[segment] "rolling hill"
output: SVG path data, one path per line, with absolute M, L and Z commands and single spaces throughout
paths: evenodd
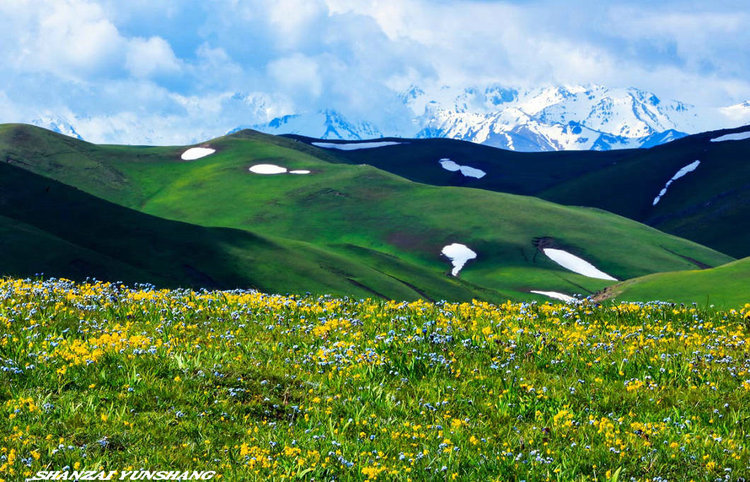
M 629 280 L 609 287 L 599 298 L 621 301 L 646 301 L 656 299 L 669 302 L 686 303 L 696 302 L 702 305 L 714 305 L 722 307 L 738 308 L 746 303 L 750 303 L 750 258 L 746 258 L 712 269 L 662 273 L 655 274 Z
M 560 204 L 597 207 L 635 220 L 737 257 L 750 255 L 750 165 L 750 134 L 747 128 L 704 133 L 687 137 L 648 149 L 636 149 L 601 152 L 588 151 L 572 152 L 519 153 L 448 139 L 411 140 L 383 139 L 399 144 L 373 149 L 337 150 L 335 142 L 327 141 L 323 144 L 313 139 L 294 137 L 301 141 L 328 146 L 324 149 L 344 162 L 355 164 L 369 164 L 415 181 L 441 186 L 454 185 L 539 197 Z M 480 170 L 485 174 L 479 178 L 465 175 L 459 170 L 449 171 L 441 166 L 441 159 L 448 159 L 457 164 Z
M 374 292 L 393 298 L 414 298 L 420 296 L 418 292 L 373 269 L 302 242 L 258 236 L 246 230 L 204 227 L 158 218 L 102 200 L 69 186 L 6 164 L 0 164 L 0 274 L 29 277 L 39 274 L 81 280 L 89 278 L 130 283 L 148 282 L 162 287 L 222 288 L 253 288 L 270 292 L 344 293 L 359 296 L 372 296 Z M 455 293 L 465 299 L 474 294 L 454 280 L 426 276 L 409 268 L 424 286 L 424 291 L 444 294 Z
M 551 253 L 565 251 L 585 260 L 616 279 L 627 279 L 652 273 L 719 265 L 733 260 L 728 256 L 599 209 L 567 207 L 534 198 L 485 190 L 415 183 L 372 166 L 346 164 L 338 154 L 292 139 L 244 131 L 201 144 L 216 151 L 209 156 L 187 161 L 181 158 L 187 147 L 99 146 L 24 125 L 0 125 L 0 159 L 14 172 L 67 185 L 90 204 L 106 202 L 107 209 L 124 208 L 136 219 L 124 222 L 105 212 L 97 219 L 79 217 L 71 200 L 57 200 L 58 212 L 41 203 L 42 196 L 28 196 L 0 213 L 36 228 L 79 245 L 145 269 L 152 258 L 148 245 L 164 246 L 164 272 L 171 272 L 177 262 L 211 253 L 197 270 L 227 285 L 246 284 L 274 291 L 314 291 L 411 299 L 421 297 L 436 299 L 547 299 L 528 292 L 533 291 L 592 294 L 613 282 L 577 274 L 552 261 Z M 448 275 L 453 267 L 440 250 L 451 243 L 463 243 L 476 253 L 456 278 Z M 248 169 L 262 165 L 273 165 L 310 174 L 257 175 Z M 154 235 L 131 243 L 128 229 L 140 226 L 148 218 Z M 54 223 L 66 212 L 79 224 L 63 229 Z M 7 190 L 23 191 L 26 180 L 9 177 Z M 205 243 L 200 246 L 188 244 L 197 237 Z M 159 276 L 148 276 L 140 281 L 160 280 Z M 27 204 L 32 214 L 16 208 Z M 274 247 L 270 255 L 258 247 Z

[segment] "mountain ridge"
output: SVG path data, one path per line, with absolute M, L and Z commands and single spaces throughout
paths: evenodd
M 649 147 L 707 130 L 736 127 L 750 122 L 750 100 L 725 107 L 698 107 L 680 101 L 661 98 L 650 92 L 634 87 L 625 88 L 596 85 L 562 85 L 525 89 L 490 84 L 482 86 L 464 88 L 440 87 L 424 88 L 415 85 L 383 96 L 382 105 L 365 106 L 365 113 L 331 104 L 308 110 L 297 109 L 292 102 L 271 94 L 234 92 L 222 96 L 236 119 L 202 132 L 188 131 L 176 136 L 168 130 L 163 132 L 137 117 L 119 116 L 117 121 L 103 128 L 92 127 L 92 120 L 85 112 L 80 114 L 44 112 L 29 122 L 34 125 L 77 138 L 102 143 L 123 143 L 145 145 L 183 145 L 248 128 L 275 135 L 292 134 L 325 139 L 356 140 L 385 137 L 420 138 L 450 138 L 524 152 L 571 150 L 607 150 Z
M 745 161 L 750 155 L 750 126 L 704 132 L 688 136 L 646 149 L 626 149 L 607 151 L 563 151 L 530 153 L 510 151 L 453 139 L 388 139 L 390 145 L 376 149 L 333 149 L 329 144 L 320 146 L 346 162 L 357 165 L 368 164 L 417 182 L 441 186 L 460 186 L 539 197 L 562 205 L 595 207 L 624 216 L 738 257 L 750 256 L 750 232 L 745 221 L 750 215 L 750 165 Z M 445 160 L 481 171 L 482 176 L 472 177 L 441 166 Z M 291 137 L 316 146 L 316 140 L 299 136 Z
M 663 101 L 651 93 L 636 88 L 612 89 L 601 86 L 563 86 L 526 90 L 499 87 L 469 88 L 458 91 L 447 89 L 432 96 L 417 86 L 412 86 L 398 96 L 410 118 L 404 124 L 412 125 L 411 130 L 401 131 L 379 127 L 372 122 L 349 119 L 346 115 L 331 109 L 279 117 L 265 124 L 246 126 L 271 134 L 294 134 L 325 139 L 354 140 L 382 137 L 450 138 L 524 152 L 568 150 L 607 150 L 628 148 L 649 147 L 682 137 L 696 130 L 697 114 L 694 107 L 679 101 Z

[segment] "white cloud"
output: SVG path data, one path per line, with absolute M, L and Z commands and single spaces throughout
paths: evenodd
M 173 2 L 166 0 L 0 0 L 0 15 L 5 25 L 0 31 L 0 61 L 5 66 L 0 107 L 4 120 L 31 120 L 43 112 L 67 112 L 82 124 L 81 133 L 103 141 L 194 140 L 202 133 L 219 133 L 240 124 L 264 122 L 275 116 L 332 107 L 353 118 L 367 119 L 381 125 L 399 118 L 398 92 L 415 83 L 437 98 L 468 86 L 491 84 L 530 88 L 553 84 L 603 84 L 613 87 L 635 86 L 706 108 L 705 124 L 710 128 L 720 107 L 750 100 L 750 29 L 750 6 L 738 0 L 708 3 L 696 0 L 654 2 L 582 0 L 574 5 L 554 0 L 517 1 L 381 0 L 225 0 Z M 157 129 L 170 129 L 158 136 Z
M 276 0 L 269 3 L 268 18 L 272 28 L 276 33 L 276 39 L 277 45 L 287 49 L 297 46 L 305 40 L 305 33 L 316 20 L 327 14 L 327 7 L 320 0 Z
M 90 75 L 99 73 L 111 68 L 121 54 L 124 46 L 124 40 L 114 25 L 104 17 L 103 10 L 96 4 L 80 0 L 64 0 L 66 1 L 21 2 L 9 13 L 14 14 L 6 32 L 14 38 L 5 52 L 16 69 L 49 71 L 58 75 L 82 79 Z
M 750 102 L 744 102 L 744 103 L 723 107 L 719 109 L 719 113 L 735 125 L 745 125 L 750 124 Z
M 0 5 L 0 13 L 10 17 L 9 28 L 3 33 L 5 46 L 0 52 L 5 61 L 13 65 L 16 71 L 46 72 L 64 78 L 91 83 L 98 77 L 114 78 L 127 73 L 139 78 L 180 71 L 180 63 L 168 42 L 159 36 L 146 38 L 125 36 L 107 16 L 107 12 L 95 2 L 84 0 L 44 0 L 40 2 L 21 1 L 10 7 L 6 4 Z
M 320 96 L 322 91 L 322 80 L 318 63 L 313 59 L 301 54 L 293 54 L 293 55 L 275 60 L 268 64 L 268 72 L 272 79 L 279 84 L 282 89 L 294 96 L 305 95 L 310 95 L 314 97 Z
M 155 75 L 162 74 L 174 73 L 180 70 L 179 62 L 175 56 L 169 44 L 163 39 L 159 37 L 152 37 L 148 39 L 136 38 L 129 41 L 126 57 L 125 65 L 132 75 L 139 78 L 148 77 Z

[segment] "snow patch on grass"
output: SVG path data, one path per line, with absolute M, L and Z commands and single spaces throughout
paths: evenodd
M 215 153 L 215 149 L 203 147 L 194 147 L 188 149 L 182 153 L 181 158 L 183 160 L 195 160 L 209 155 Z
M 665 186 L 660 192 L 653 200 L 653 206 L 657 205 L 660 200 L 666 193 L 670 185 L 676 180 L 695 170 L 699 165 L 701 161 L 697 160 L 692 163 L 682 168 L 667 182 Z
M 736 133 L 724 135 L 716 138 L 711 138 L 711 142 L 733 141 L 750 139 L 750 131 Z
M 538 294 L 566 302 L 572 302 L 577 301 L 577 299 L 569 295 L 557 292 L 551 291 L 545 291 L 531 290 L 530 293 Z
M 601 271 L 590 263 L 582 259 L 563 250 L 551 248 L 544 248 L 543 251 L 549 258 L 561 266 L 576 273 L 593 278 L 616 281 L 617 279 Z
M 460 171 L 462 175 L 469 177 L 480 178 L 484 177 L 487 173 L 483 171 L 469 166 L 460 165 L 453 161 L 447 158 L 444 158 L 439 160 L 442 167 L 447 170 L 453 172 Z
M 249 168 L 249 171 L 258 174 L 269 175 L 278 174 L 282 174 L 287 173 L 287 169 L 283 167 L 272 164 L 259 164 L 253 166 Z
M 460 271 L 468 260 L 475 259 L 478 255 L 464 244 L 454 243 L 453 244 L 447 245 L 440 252 L 451 260 L 453 267 L 451 273 L 454 277 L 458 275 Z
M 340 143 L 312 142 L 312 145 L 319 147 L 328 149 L 351 150 L 367 149 L 383 147 L 402 144 L 401 142 L 387 141 L 378 141 L 376 142 L 343 143 Z

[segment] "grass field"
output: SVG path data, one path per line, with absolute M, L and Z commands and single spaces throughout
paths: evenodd
M 725 307 L 738 306 L 743 303 L 750 301 L 750 258 L 746 258 L 713 269 L 663 273 L 637 278 L 612 286 L 607 292 L 609 296 L 619 300 L 636 300 L 657 299 L 671 302 L 686 303 L 698 302 L 703 305 L 713 305 Z
M 0 287 L 0 480 L 17 481 L 43 470 L 216 470 L 224 480 L 368 480 L 697 480 L 738 479 L 750 471 L 749 431 L 750 381 L 747 348 L 750 337 L 750 304 L 721 312 L 671 304 L 573 305 L 403 302 L 271 296 L 253 292 L 164 291 L 107 284 L 77 284 L 60 280 L 36 281 L 4 279 Z

